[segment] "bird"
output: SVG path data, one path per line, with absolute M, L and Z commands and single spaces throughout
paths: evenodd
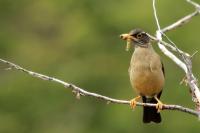
M 120 35 L 121 39 L 128 41 L 127 42 L 127 49 L 129 49 L 131 45 L 132 47 L 133 45 L 134 49 L 131 59 L 129 69 L 128 69 L 130 80 L 131 85 L 133 89 L 134 89 L 138 96 L 134 98 L 130 101 L 130 104 L 131 108 L 135 108 L 136 104 L 139 99 L 142 99 L 143 103 L 151 103 L 156 104 L 156 107 L 152 107 L 146 106 L 143 107 L 143 122 L 146 123 L 154 122 L 155 123 L 160 123 L 161 121 L 161 117 L 160 112 L 162 109 L 164 104 L 159 100 L 165 83 L 165 75 L 164 66 L 159 55 L 157 54 L 152 45 L 152 42 L 150 37 L 149 34 L 138 28 L 132 30 L 128 33 Z

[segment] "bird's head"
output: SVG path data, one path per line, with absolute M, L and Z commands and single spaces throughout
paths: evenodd
M 149 44 L 150 40 L 150 38 L 147 33 L 146 34 L 143 30 L 139 29 L 134 29 L 129 32 L 130 33 L 122 34 L 120 36 L 120 38 L 127 41 L 127 51 L 130 47 L 132 43 L 133 44 L 140 47 L 147 48 Z

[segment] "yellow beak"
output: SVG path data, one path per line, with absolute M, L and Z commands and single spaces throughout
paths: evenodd
M 134 37 L 129 34 L 122 34 L 121 33 L 120 38 L 127 41 L 126 50 L 126 51 L 130 51 L 129 50 L 131 46 L 132 41 L 135 39 Z
M 127 40 L 134 40 L 134 37 L 129 34 L 121 34 L 120 37 L 121 39 L 129 41 Z

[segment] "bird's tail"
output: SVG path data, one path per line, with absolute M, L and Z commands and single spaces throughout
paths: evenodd
M 143 111 L 143 122 L 146 123 L 150 123 L 151 121 L 156 123 L 160 123 L 161 121 L 161 117 L 160 113 L 158 113 L 156 108 L 154 107 L 150 107 L 144 106 Z M 157 103 L 156 99 L 154 98 L 150 98 L 150 99 L 143 96 L 142 98 L 144 103 Z

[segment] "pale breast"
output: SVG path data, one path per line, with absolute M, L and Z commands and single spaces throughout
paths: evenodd
M 136 48 L 134 52 L 132 57 L 129 70 L 130 80 L 132 86 L 136 91 L 138 93 L 142 95 L 149 96 L 153 96 L 161 91 L 164 85 L 164 77 L 162 69 L 162 65 L 160 59 L 160 58 L 156 52 L 151 48 L 152 49 L 142 48 Z

